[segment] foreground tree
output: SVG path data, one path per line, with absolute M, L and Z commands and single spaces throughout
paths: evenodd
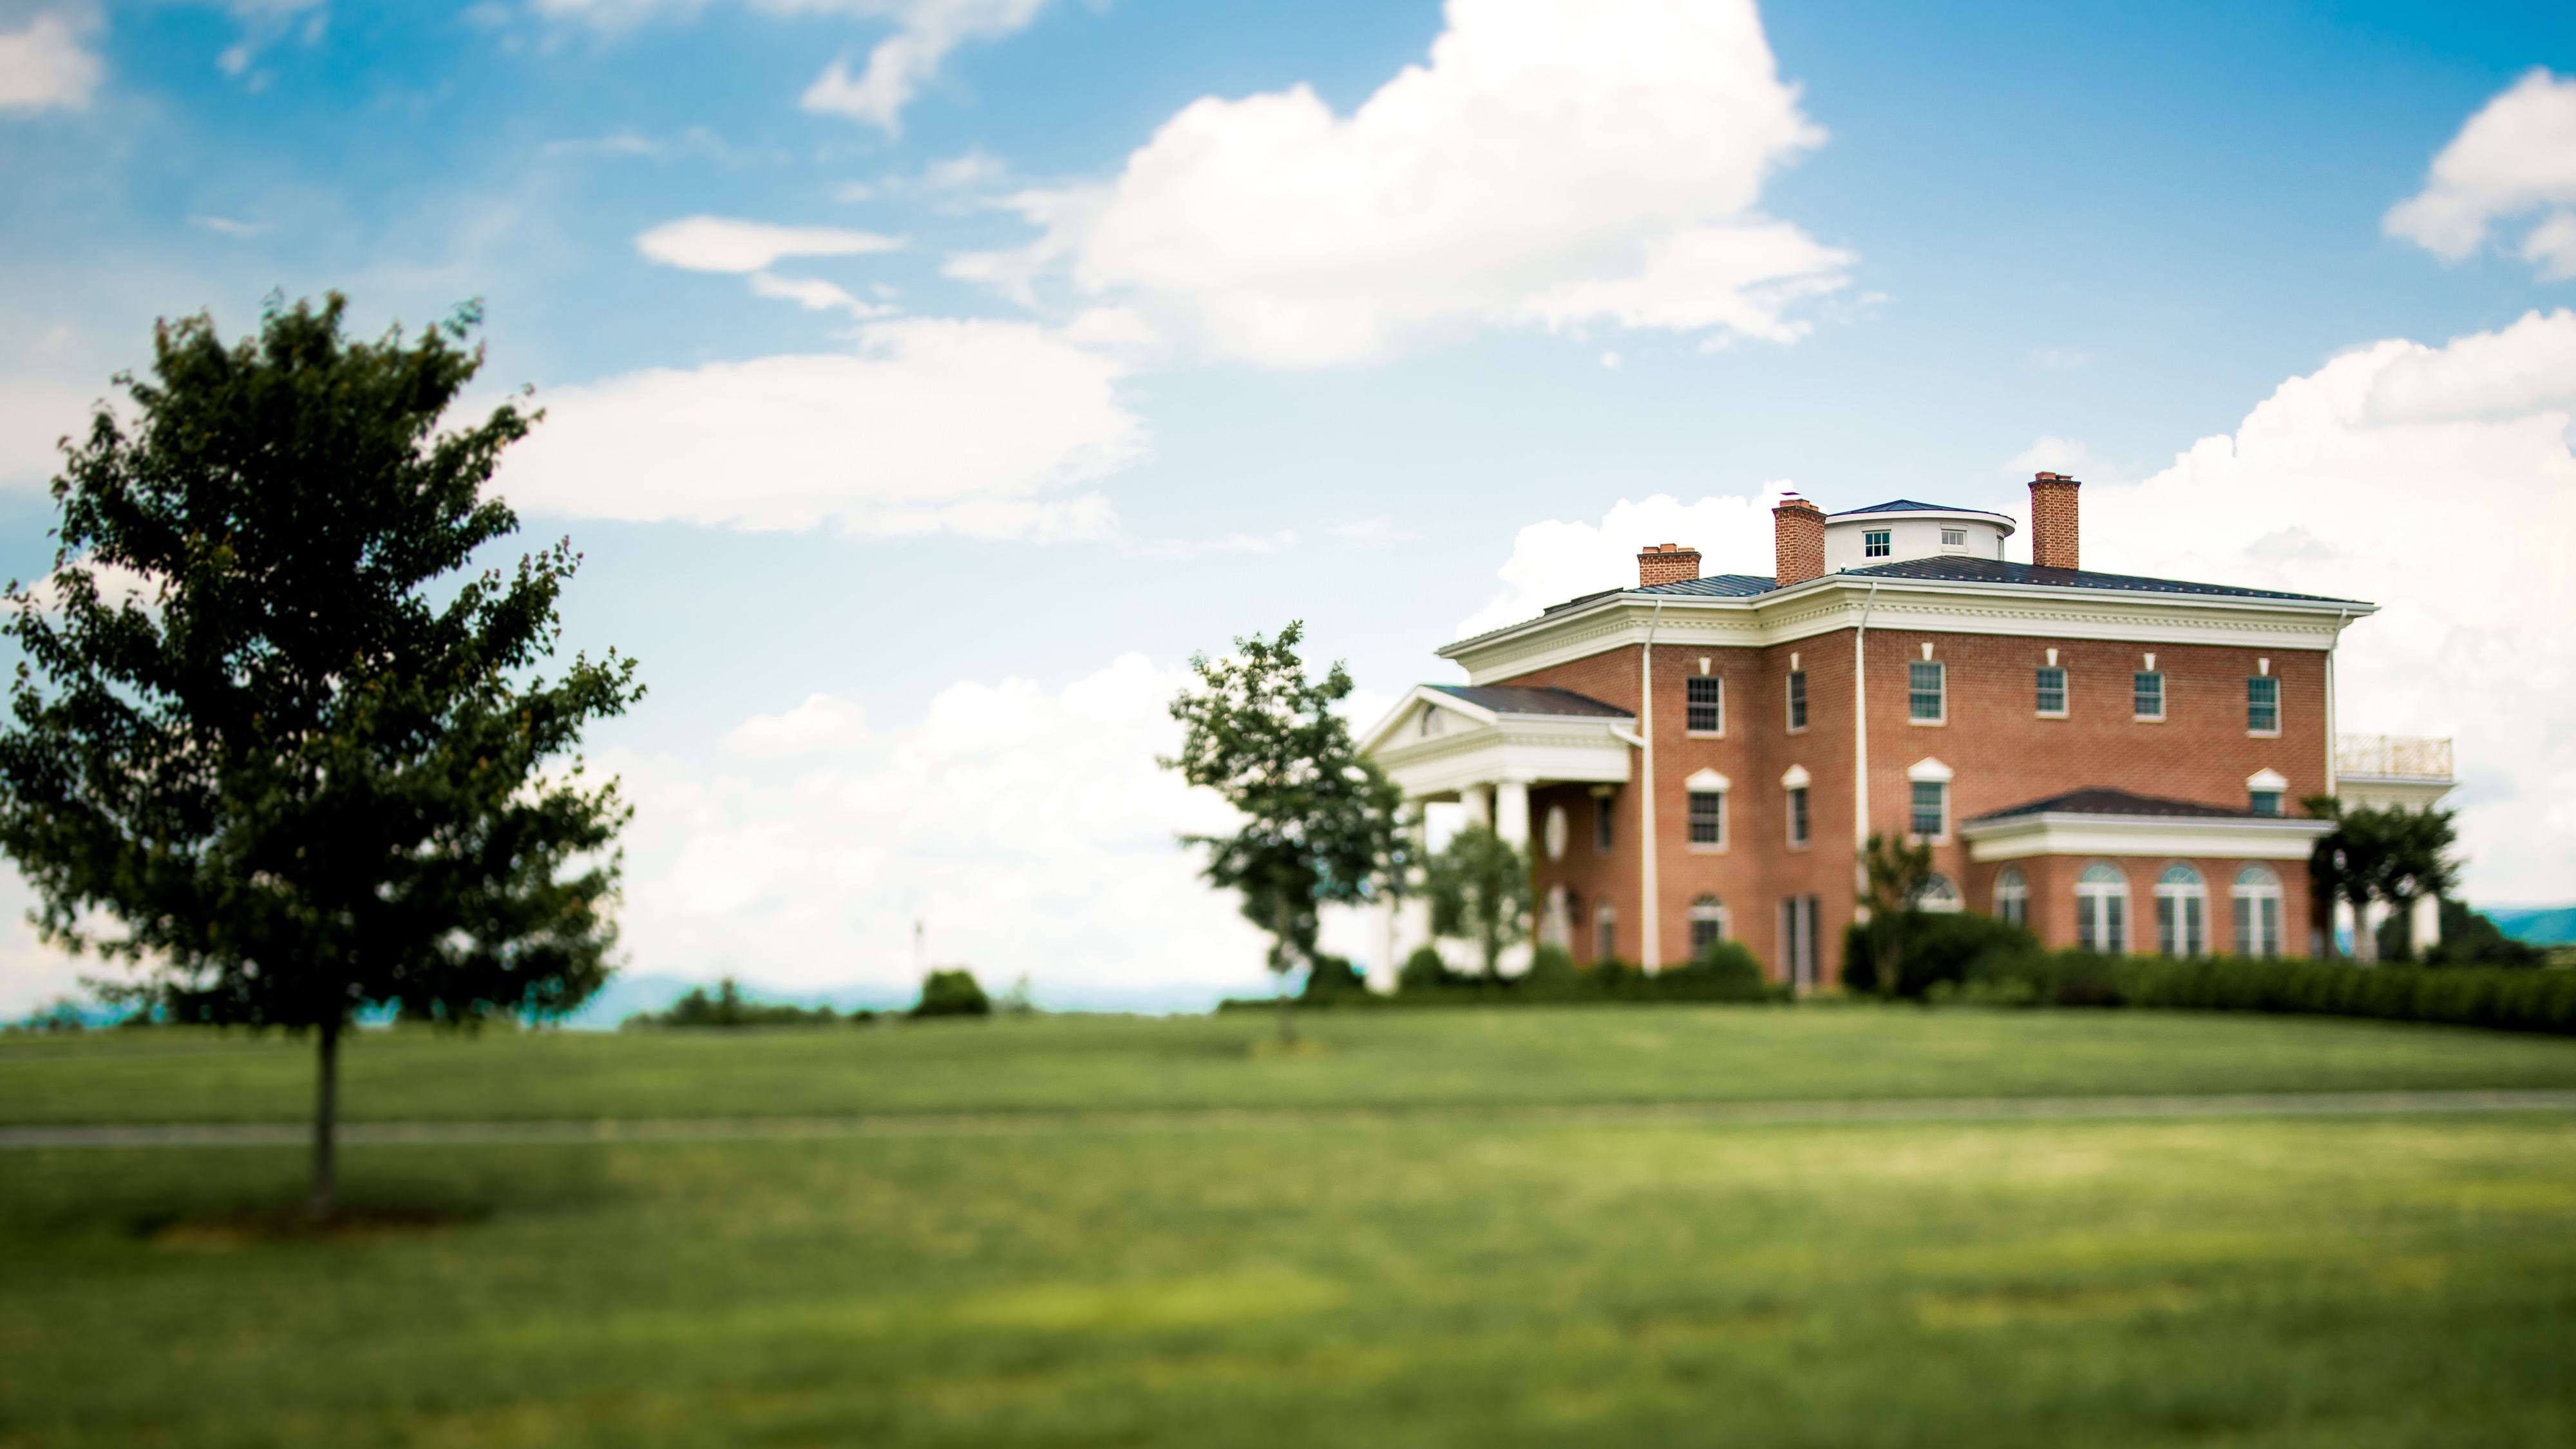
M 2310 861 L 2311 881 L 2319 896 L 2348 904 L 2354 919 L 2353 957 L 2365 963 L 2379 958 L 2378 933 L 2365 927 L 2368 906 L 2375 901 L 2388 905 L 2399 924 L 2393 934 L 2402 955 L 2411 949 L 2411 924 L 2404 922 L 2420 898 L 2447 893 L 2456 883 L 2457 871 L 2449 853 L 2455 841 L 2454 812 L 2348 804 L 2334 797 L 2316 796 L 2302 802 L 2311 814 L 2334 821 L 2334 829 L 2315 844 Z M 2327 950 L 2335 950 L 2333 931 L 2327 931 Z
M 1869 912 L 1868 925 L 1876 987 L 1883 998 L 1894 1000 L 1901 987 L 1902 964 L 1908 928 L 1923 887 L 1931 874 L 1931 848 L 1927 845 L 1909 845 L 1901 838 L 1873 832 L 1866 841 L 1862 858 L 1862 886 L 1857 902 Z
M 535 419 L 507 402 L 472 427 L 439 429 L 482 357 L 463 346 L 480 317 L 470 308 L 416 338 L 353 343 L 341 332 L 346 300 L 334 293 L 321 306 L 269 304 L 259 335 L 227 348 L 206 315 L 157 327 L 151 380 L 119 375 L 132 406 L 124 419 L 102 406 L 52 489 L 61 509 L 55 570 L 38 587 L 11 587 L 7 631 L 22 651 L 10 729 L 0 735 L 0 841 L 41 897 L 34 919 L 48 940 L 141 968 L 102 990 L 180 1021 L 310 1030 L 319 1038 L 311 1212 L 334 1212 L 338 1047 L 355 1013 L 379 1005 L 449 1023 L 573 1009 L 606 979 L 617 864 L 609 849 L 627 814 L 614 787 L 547 764 L 577 747 L 581 727 L 640 698 L 631 661 L 576 658 L 556 681 L 532 674 L 560 634 L 556 600 L 578 561 L 565 544 L 465 580 L 448 577 L 517 524 L 507 506 L 480 496 L 502 453 Z
M 1499 957 L 1506 947 L 1526 934 L 1533 898 L 1532 862 L 1526 852 L 1508 842 L 1489 826 L 1469 825 L 1452 838 L 1446 847 L 1425 861 L 1425 888 L 1431 911 L 1431 927 L 1436 935 L 1472 941 L 1480 954 L 1484 979 L 1490 983 L 1499 979 Z
M 1401 889 L 1409 863 L 1397 814 L 1401 795 L 1375 764 L 1359 755 L 1345 720 L 1333 709 L 1354 687 L 1343 666 L 1336 662 L 1321 682 L 1310 680 L 1295 648 L 1302 640 L 1302 622 L 1291 621 L 1274 639 L 1238 638 L 1236 656 L 1216 661 L 1199 654 L 1189 661 L 1199 685 L 1175 698 L 1170 713 L 1186 728 L 1181 752 L 1157 763 L 1180 772 L 1189 785 L 1214 789 L 1245 818 L 1241 828 L 1229 836 L 1186 835 L 1183 842 L 1207 847 L 1206 880 L 1242 894 L 1242 914 L 1273 937 L 1267 966 L 1279 979 L 1279 1030 L 1283 1043 L 1296 1039 L 1287 976 L 1315 959 L 1319 908 L 1326 903 L 1359 904 Z

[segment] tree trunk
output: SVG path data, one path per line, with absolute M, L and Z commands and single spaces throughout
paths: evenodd
M 336 1212 L 336 1171 L 335 1150 L 340 1023 L 326 1022 L 320 1029 L 318 1082 L 313 1142 L 312 1177 L 308 1214 L 316 1222 L 329 1220 Z
M 1284 1047 L 1293 1047 L 1297 1041 L 1293 1012 L 1293 999 L 1288 990 L 1289 970 L 1292 964 L 1291 955 L 1292 918 L 1287 897 L 1283 891 L 1275 897 L 1274 914 L 1279 987 L 1277 1024 L 1280 1044 Z
M 2354 917 L 2353 940 L 2351 958 L 2357 964 L 2372 964 L 2377 960 L 2372 928 L 2367 923 L 2367 907 L 2372 897 L 2366 893 L 2346 898 Z

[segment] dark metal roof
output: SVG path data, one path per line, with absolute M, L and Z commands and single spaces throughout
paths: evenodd
M 1768 577 L 1740 575 L 1712 575 L 1692 580 L 1687 580 L 1626 591 L 1636 593 L 1714 597 L 1751 597 L 1772 591 L 1776 586 L 1774 580 Z
M 2275 819 L 2281 817 L 2257 814 L 2249 810 L 2137 794 L 2129 791 L 2109 788 L 2087 788 L 1976 816 L 1964 824 L 2049 813 L 2063 813 L 2122 816 L 2251 819 Z
M 2028 564 L 1960 556 L 1945 556 L 1899 561 L 1844 571 L 1847 576 L 1912 579 L 1991 584 L 2011 584 L 2188 595 L 2347 603 L 2362 601 L 2242 587 L 2043 567 Z
M 1500 714 L 1578 716 L 1632 718 L 1634 712 L 1557 687 L 1430 685 L 1434 690 Z
M 1914 512 L 1995 514 L 1995 510 L 1978 508 L 1963 508 L 1945 505 L 1935 505 L 1907 499 L 1898 499 L 1871 506 L 1830 514 L 1829 517 L 1847 517 L 1857 515 L 1902 512 Z

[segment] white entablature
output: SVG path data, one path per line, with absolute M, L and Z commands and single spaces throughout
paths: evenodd
M 1359 748 L 1383 768 L 1409 801 L 1460 799 L 1480 789 L 1567 781 L 1623 785 L 1630 777 L 1631 746 L 1638 743 L 1633 715 L 1561 689 L 1419 685 L 1361 739 Z

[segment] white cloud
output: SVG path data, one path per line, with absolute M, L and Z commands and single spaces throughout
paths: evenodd
M 1345 118 L 1305 86 L 1236 100 L 1203 98 L 1180 111 L 1104 185 L 1024 193 L 1011 203 L 1046 232 L 1030 249 L 954 258 L 951 273 L 1023 294 L 1061 271 L 1088 294 L 1118 294 L 1211 354 L 1276 366 L 1323 366 L 1382 358 L 1416 339 L 1486 323 L 1572 329 L 1598 324 L 1788 341 L 1808 328 L 1791 314 L 1799 302 L 1842 286 L 1850 256 L 1756 210 L 1767 174 L 1823 140 L 1778 75 L 1752 0 L 1604 0 L 1581 8 L 1532 0 L 1452 0 L 1427 64 L 1407 67 Z
M 784 759 L 813 754 L 843 752 L 866 746 L 874 740 L 866 725 L 864 708 L 860 703 L 817 692 L 796 708 L 779 715 L 754 715 L 719 740 L 719 751 L 728 758 L 752 760 Z
M 2039 471 L 2055 472 L 2093 484 L 2116 485 L 2128 481 L 2122 470 L 2092 454 L 2082 441 L 2042 434 L 2029 447 L 1999 467 L 1999 475 L 2026 483 Z
M 890 133 L 898 131 L 900 112 L 956 46 L 969 39 L 1000 39 L 1029 25 L 1046 0 L 913 0 L 898 9 L 898 30 L 873 48 L 863 72 L 853 80 L 844 61 L 836 59 L 805 93 L 800 104 L 809 112 L 843 115 L 875 125 Z
M 43 376 L 0 376 L 0 487 L 43 487 L 53 478 L 63 461 L 57 446 L 59 440 L 84 434 L 92 404 L 104 390 L 96 385 L 81 387 Z
M 189 223 L 218 234 L 239 239 L 244 239 L 260 235 L 272 229 L 269 224 L 243 221 L 214 215 L 192 214 L 187 219 Z
M 865 319 L 890 315 L 897 310 L 889 305 L 866 302 L 835 284 L 818 279 L 780 277 L 767 272 L 755 272 L 750 279 L 750 286 L 755 295 L 773 299 L 793 301 L 808 310 L 844 310 L 854 317 Z
M 499 481 L 504 495 L 530 512 L 637 520 L 669 520 L 752 529 L 804 529 L 830 524 L 849 534 L 884 536 L 953 532 L 985 537 L 1087 537 L 1112 531 L 1111 507 L 1096 493 L 1067 493 L 1149 455 L 1146 425 L 1115 396 L 1125 365 L 1027 323 L 904 318 L 864 325 L 856 354 L 771 357 L 686 370 L 651 369 L 545 393 L 546 420 L 507 456 Z
M 1788 484 L 1774 481 L 1759 497 L 1719 496 L 1685 504 L 1666 494 L 1634 502 L 1622 499 L 1597 524 L 1549 520 L 1521 528 L 1509 558 L 1497 572 L 1505 586 L 1484 608 L 1457 626 L 1461 639 L 1536 617 L 1546 608 L 1586 594 L 1637 585 L 1637 554 L 1647 545 L 1671 542 L 1700 550 L 1703 576 L 1730 573 L 1772 577 L 1774 566 L 1773 521 L 1769 511 Z
M 21 31 L 0 31 L 0 112 L 34 112 L 55 108 L 85 110 L 105 71 L 100 59 L 82 46 L 79 27 L 72 16 L 58 12 L 39 14 Z
M 860 255 L 898 250 L 903 240 L 862 231 L 828 227 L 789 227 L 701 215 L 656 226 L 636 238 L 637 251 L 653 262 L 691 270 L 741 274 L 761 271 L 788 257 Z
M 2470 897 L 2481 901 L 2566 900 L 2576 876 L 2576 668 L 2568 621 L 2576 618 L 2576 465 L 2567 437 L 2576 391 L 2576 314 L 2563 311 L 2435 347 L 2394 339 L 2337 358 L 2311 375 L 2289 379 L 2230 435 L 2204 439 L 2140 486 L 2086 491 L 2084 553 L 2089 566 L 2123 572 L 2239 583 L 2381 603 L 2382 613 L 2353 625 L 2338 656 L 2338 725 L 2345 731 L 2455 737 Z
M 636 801 L 623 925 L 637 973 L 709 977 L 729 968 L 779 986 L 873 985 L 894 995 L 911 989 L 911 922 L 925 920 L 933 959 L 970 964 L 989 986 L 1029 973 L 1043 1000 L 1114 990 L 1183 989 L 1202 998 L 1262 982 L 1261 940 L 1226 897 L 1197 880 L 1198 858 L 1175 841 L 1182 830 L 1226 831 L 1232 812 L 1153 763 L 1179 743 L 1167 706 L 1187 677 L 1132 653 L 1055 692 L 1021 679 L 958 683 L 939 693 L 922 720 L 821 765 L 705 774 L 668 759 L 605 758 Z
M 2392 208 L 2383 221 L 2387 234 L 2411 240 L 2449 260 L 2465 258 L 2487 242 L 2493 225 L 2540 212 L 2547 213 L 2525 239 L 2520 253 L 2552 278 L 2576 277 L 2576 181 L 2576 77 L 2561 78 L 2537 67 L 2487 103 L 2434 160 L 2424 191 Z

